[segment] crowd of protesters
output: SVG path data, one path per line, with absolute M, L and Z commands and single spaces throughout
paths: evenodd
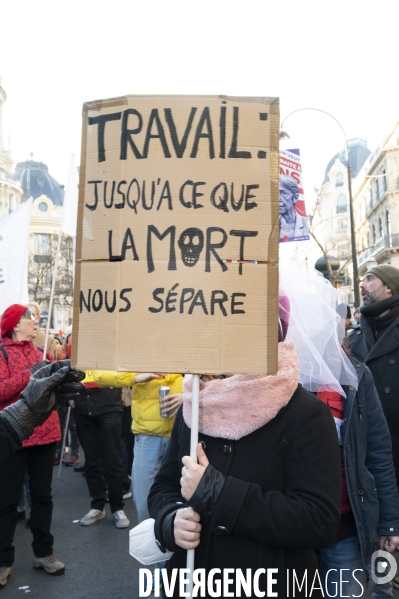
M 279 597 L 290 596 L 288 571 L 295 570 L 297 578 L 320 576 L 320 589 L 296 588 L 296 596 L 362 596 L 362 590 L 371 577 L 373 598 L 393 597 L 393 586 L 399 588 L 399 578 L 386 577 L 381 585 L 373 574 L 372 556 L 378 549 L 392 553 L 399 544 L 399 373 L 399 270 L 390 265 L 379 265 L 369 269 L 360 286 L 364 304 L 352 314 L 329 283 L 310 270 L 304 289 L 281 285 L 279 299 L 278 373 L 269 377 L 226 374 L 201 376 L 199 438 L 196 461 L 189 457 L 192 377 L 176 373 L 88 371 L 82 374 L 70 369 L 72 326 L 62 336 L 50 336 L 44 351 L 45 333 L 38 329 L 41 306 L 13 304 L 1 316 L 0 371 L 0 588 L 5 588 L 14 560 L 13 539 L 18 520 L 25 516 L 32 532 L 33 565 L 52 575 L 64 574 L 65 566 L 53 553 L 51 484 L 54 465 L 70 466 L 85 476 L 91 499 L 90 510 L 80 519 L 81 526 L 90 526 L 105 518 L 107 502 L 117 529 L 130 527 L 123 504 L 133 496 L 139 522 L 153 516 L 156 541 L 161 550 L 174 552 L 166 568 L 185 568 L 187 549 L 196 549 L 196 568 L 242 569 L 278 568 L 276 588 Z M 166 386 L 169 392 L 160 405 L 159 389 Z M 342 568 L 351 573 L 347 582 L 339 578 Z M 322 326 L 314 326 L 318 308 L 323 319 Z M 164 561 L 159 560 L 154 567 L 164 568 Z M 304 306 L 313 311 L 308 317 Z

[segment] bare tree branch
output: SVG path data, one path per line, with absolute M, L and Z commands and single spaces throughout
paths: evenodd
M 50 241 L 49 248 L 49 253 L 39 254 L 30 251 L 28 257 L 28 289 L 30 299 L 38 303 L 49 303 L 50 298 L 51 284 L 53 275 L 57 242 L 57 235 L 52 235 Z M 61 245 L 56 276 L 56 281 L 54 297 L 54 304 L 71 306 L 73 303 L 73 255 L 72 240 L 69 236 L 63 235 L 61 241 Z

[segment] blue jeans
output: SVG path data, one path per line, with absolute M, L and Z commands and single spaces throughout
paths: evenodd
M 361 584 L 365 589 L 366 579 L 365 572 L 361 558 L 358 537 L 354 535 L 325 549 L 316 551 L 319 567 L 321 579 L 326 592 L 326 597 L 344 598 L 345 597 L 361 597 L 365 594 L 360 585 Z M 387 599 L 393 597 L 392 590 L 392 582 L 380 585 L 372 583 L 372 595 L 373 599 Z M 327 577 L 328 570 L 334 570 L 329 572 Z
M 357 534 L 326 548 L 315 552 L 318 560 L 321 579 L 325 591 L 326 597 L 342 598 L 347 597 L 362 597 L 364 593 L 366 578 L 361 558 Z
M 137 510 L 139 523 L 150 517 L 148 511 L 147 500 L 150 489 L 154 481 L 156 475 L 160 467 L 169 442 L 169 438 L 154 435 L 136 434 L 135 438 L 134 455 L 132 471 L 132 485 L 133 497 Z

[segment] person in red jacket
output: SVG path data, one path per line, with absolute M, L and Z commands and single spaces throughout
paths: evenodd
M 49 418 L 50 414 L 60 406 L 75 398 L 80 391 L 84 390 L 84 386 L 79 382 L 85 378 L 85 373 L 71 369 L 69 359 L 49 364 L 38 370 L 32 375 L 27 387 L 21 392 L 20 399 L 0 411 L 0 461 L 6 458 L 12 453 L 21 449 L 23 441 L 31 436 L 35 428 L 41 425 Z
M 43 568 L 49 574 L 57 575 L 65 573 L 65 566 L 53 556 L 53 537 L 50 531 L 53 506 L 51 492 L 52 477 L 56 443 L 60 438 L 60 427 L 57 413 L 53 412 L 43 424 L 35 428 L 32 435 L 24 442 L 21 450 L 12 454 L 0 463 L 0 589 L 6 585 L 14 560 L 14 548 L 12 544 L 17 522 L 17 508 L 20 498 L 26 469 L 28 469 L 30 492 L 32 502 L 31 529 L 33 536 L 32 546 L 34 555 L 33 564 L 35 568 Z M 18 400 L 21 392 L 27 385 L 32 374 L 46 364 L 53 361 L 52 356 L 48 355 L 49 360 L 43 360 L 43 351 L 33 345 L 37 329 L 37 321 L 31 311 L 21 304 L 13 304 L 4 311 L 1 320 L 0 366 L 0 409 L 3 409 Z

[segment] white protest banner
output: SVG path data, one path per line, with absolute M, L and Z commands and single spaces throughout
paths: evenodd
M 74 311 L 73 363 L 80 368 L 166 372 L 273 374 L 277 368 L 278 272 L 278 233 L 279 107 L 277 98 L 246 98 L 219 96 L 128 96 L 84 104 L 83 115 Z
M 309 239 L 309 233 L 304 196 L 302 180 L 302 169 L 299 149 L 293 149 L 289 150 L 280 150 L 279 202 L 280 222 L 280 242 L 301 241 Z
M 27 304 L 29 300 L 28 294 L 27 273 L 27 256 L 29 237 L 29 230 L 31 210 L 33 200 L 31 197 L 19 208 L 0 221 L 0 315 L 9 306 L 14 303 Z
M 61 231 L 66 234 L 72 237 L 76 237 L 78 203 L 78 173 L 75 162 L 74 156 L 72 156 L 69 171 L 65 192 L 61 222 Z

